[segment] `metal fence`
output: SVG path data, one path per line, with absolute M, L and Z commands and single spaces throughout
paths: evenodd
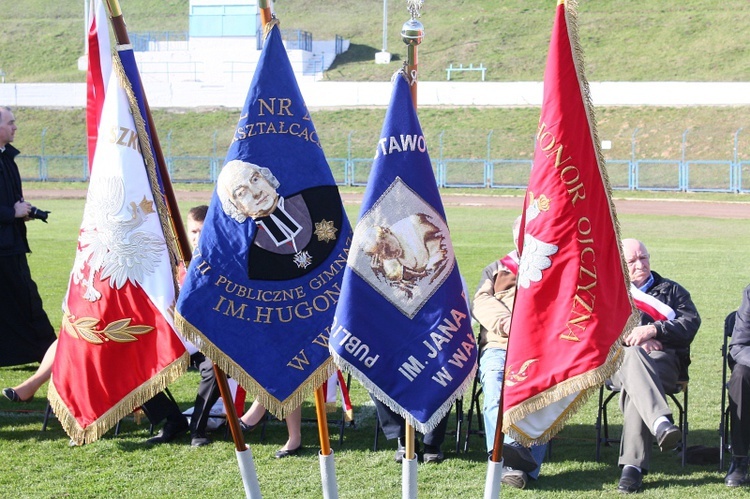
M 611 187 L 618 190 L 746 193 L 750 192 L 750 161 L 737 162 L 716 160 L 687 161 L 645 159 L 636 161 L 624 160 L 610 160 L 606 161 Z M 450 188 L 466 188 L 525 189 L 530 175 L 533 161 L 526 159 L 489 159 L 433 158 L 433 172 L 439 187 Z M 23 181 L 43 181 L 52 182 L 88 180 L 88 165 L 86 155 L 18 155 L 17 160 Z M 224 161 L 224 156 L 165 156 L 172 183 L 214 183 Z M 373 162 L 373 158 L 327 158 L 337 184 L 343 186 L 366 186 Z
M 722 131 L 731 141 L 717 141 L 718 132 L 704 133 L 693 131 L 691 144 L 687 142 L 688 132 L 675 131 L 670 134 L 645 133 L 637 140 L 637 130 L 628 136 L 621 136 L 603 148 L 609 180 L 613 189 L 660 191 L 750 193 L 750 157 L 739 146 L 739 130 L 733 133 Z M 459 188 L 525 189 L 532 167 L 533 136 L 503 131 L 457 130 L 425 132 L 425 142 L 429 144 L 434 176 L 440 188 Z M 64 140 L 62 132 L 43 128 L 37 141 L 32 139 L 22 148 L 28 154 L 17 157 L 22 176 L 26 181 L 88 181 L 88 169 L 84 143 L 74 144 Z M 223 164 L 227 144 L 221 143 L 226 134 L 214 131 L 212 140 L 197 142 L 177 141 L 170 129 L 162 143 L 166 163 L 173 182 L 184 183 L 214 183 Z M 374 147 L 379 138 L 376 131 L 326 132 L 325 152 L 335 180 L 341 186 L 366 186 L 372 168 Z M 716 159 L 725 149 L 726 157 Z

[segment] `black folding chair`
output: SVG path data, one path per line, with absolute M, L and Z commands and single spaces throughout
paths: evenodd
M 727 399 L 728 389 L 727 385 L 728 381 L 728 375 L 733 363 L 731 356 L 728 350 L 728 345 L 732 335 L 735 323 L 736 315 L 736 310 L 726 316 L 724 324 L 724 336 L 722 348 L 722 385 L 721 408 L 721 417 L 719 427 L 719 436 L 720 440 L 719 453 L 719 471 L 724 471 L 725 454 L 728 450 L 731 454 L 731 441 L 729 437 L 730 425 L 730 413 Z
M 479 375 L 478 371 L 473 383 L 473 384 L 469 408 L 467 413 L 466 428 L 464 440 L 463 451 L 468 453 L 470 436 L 473 435 L 478 435 L 484 438 L 484 426 L 483 417 L 480 400 L 480 396 L 483 393 L 482 386 L 479 379 Z M 473 421 L 476 414 L 476 429 L 472 429 Z
M 598 413 L 595 425 L 596 433 L 596 461 L 600 462 L 601 446 L 610 446 L 611 443 L 620 443 L 619 438 L 611 438 L 609 435 L 609 429 L 607 411 L 608 403 L 621 391 L 612 386 L 609 379 L 600 387 L 599 396 L 599 400 Z M 688 384 L 687 373 L 682 373 L 675 387 L 665 388 L 667 397 L 671 400 L 678 410 L 678 425 L 681 431 L 682 437 L 681 448 L 683 451 L 681 461 L 683 468 L 686 463 L 686 455 L 688 431 Z M 676 395 L 681 393 L 683 396 L 681 402 Z M 610 392 L 605 398 L 605 390 Z

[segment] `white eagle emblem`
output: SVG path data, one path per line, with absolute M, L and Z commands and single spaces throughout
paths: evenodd
M 145 198 L 139 203 L 132 201 L 125 206 L 125 190 L 122 178 L 110 177 L 93 180 L 89 188 L 86 205 L 78 241 L 79 247 L 73 267 L 72 276 L 75 284 L 82 284 L 86 287 L 83 296 L 86 300 L 93 302 L 101 298 L 101 293 L 95 288 L 94 275 L 100 270 L 99 280 L 109 280 L 109 285 L 116 289 L 121 289 L 127 281 L 137 285 L 147 276 L 154 273 L 164 249 L 164 238 L 141 228 L 150 214 L 154 213 L 153 202 Z
M 529 234 L 525 234 L 524 239 L 523 250 L 519 265 L 518 276 L 518 286 L 525 288 L 529 288 L 532 282 L 539 282 L 542 278 L 542 271 L 548 269 L 552 263 L 550 257 L 558 252 L 558 246 L 548 243 L 539 240 Z

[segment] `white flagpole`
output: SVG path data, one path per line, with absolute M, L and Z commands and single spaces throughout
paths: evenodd
M 330 446 L 325 407 L 325 396 L 322 385 L 316 389 L 315 394 L 316 415 L 320 445 L 319 460 L 320 464 L 322 488 L 324 499 L 338 499 L 338 495 L 337 480 L 335 471 L 334 454 Z
M 502 458 L 498 463 L 489 458 L 488 463 L 483 499 L 496 499 L 500 497 L 502 472 L 503 466 L 503 462 Z

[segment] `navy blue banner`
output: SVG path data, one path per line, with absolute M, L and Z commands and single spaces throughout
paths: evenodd
M 353 374 L 378 398 L 407 419 L 418 431 L 427 432 L 436 426 L 456 399 L 462 395 L 475 373 L 477 351 L 465 294 L 450 238 L 448 226 L 423 135 L 405 78 L 400 73 L 396 79 L 351 247 L 329 343 L 336 363 Z
M 299 405 L 307 394 L 322 384 L 334 368 L 328 352 L 328 339 L 352 232 L 336 186 L 283 45 L 278 27 L 273 28 L 267 39 L 212 198 L 207 217 L 177 305 L 177 325 L 185 335 L 276 415 L 282 417 Z

